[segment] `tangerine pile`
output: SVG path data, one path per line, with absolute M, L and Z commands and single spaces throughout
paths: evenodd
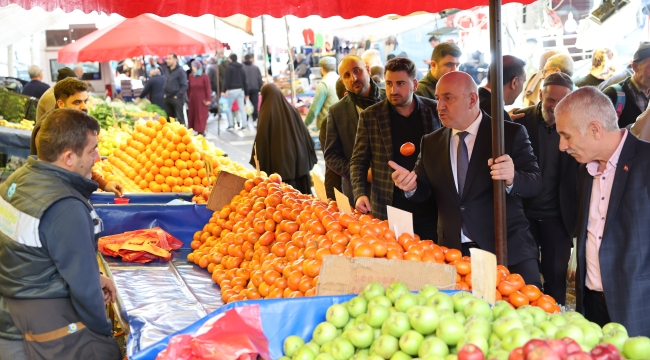
M 447 264 L 455 266 L 457 271 L 456 289 L 471 290 L 471 258 L 462 256 L 459 250 L 439 246 L 430 240 L 421 240 L 404 232 L 397 238 L 386 222 L 361 213 L 347 214 L 340 213 L 335 201 L 326 204 L 309 195 L 302 194 L 288 185 L 282 183 L 279 175 L 273 174 L 267 178 L 257 177 L 246 181 L 244 189 L 219 211 L 214 212 L 208 223 L 194 234 L 188 261 L 208 270 L 212 275 L 212 280 L 220 286 L 223 302 L 228 303 L 235 301 L 265 298 L 299 297 L 315 295 L 320 270 L 324 256 L 335 255 L 350 257 L 371 257 Z M 511 274 L 504 266 L 498 266 L 498 299 L 504 299 L 516 307 L 526 304 L 538 305 L 548 312 L 554 312 L 559 309 L 552 298 L 542 294 L 534 285 L 525 285 L 521 275 Z M 526 300 L 521 299 L 520 294 L 525 294 Z
M 161 117 L 157 120 L 140 121 L 135 124 L 133 133 L 107 158 L 108 162 L 118 169 L 142 191 L 149 192 L 190 192 L 192 186 L 199 185 L 206 187 L 214 183 L 216 176 L 208 174 L 200 152 L 187 128 L 179 123 L 167 123 L 165 118 Z

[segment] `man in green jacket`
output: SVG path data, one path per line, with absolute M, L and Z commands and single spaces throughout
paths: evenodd
M 435 100 L 435 91 L 438 80 L 444 75 L 457 69 L 460 65 L 460 59 L 462 52 L 460 48 L 454 43 L 444 42 L 446 43 L 441 43 L 434 48 L 430 63 L 431 68 L 425 77 L 418 82 L 418 86 L 415 94 L 424 97 Z

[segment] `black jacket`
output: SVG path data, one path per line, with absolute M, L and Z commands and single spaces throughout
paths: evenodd
M 491 99 L 491 92 L 485 88 L 479 87 L 478 91 L 479 99 L 479 103 L 481 110 L 482 110 L 489 115 L 492 116 Z M 508 121 L 512 121 L 510 115 L 504 109 L 504 120 Z
M 452 133 L 452 128 L 442 128 L 423 137 L 419 158 L 414 170 L 417 175 L 417 190 L 410 199 L 417 202 L 424 201 L 434 195 L 439 209 L 438 228 L 439 244 L 450 248 L 461 249 L 461 224 L 465 225 L 471 239 L 477 243 L 482 250 L 495 252 L 494 227 L 494 205 L 493 182 L 487 164 L 492 152 L 491 118 L 484 112 L 473 149 L 468 169 L 462 199 L 458 194 L 450 162 L 450 144 Z M 526 260 L 539 258 L 538 250 L 534 240 L 528 229 L 529 223 L 524 213 L 521 198 L 535 196 L 542 188 L 541 174 L 525 129 L 521 125 L 510 122 L 504 122 L 504 133 L 505 153 L 511 156 L 515 167 L 515 175 L 512 189 L 506 196 L 507 235 L 508 243 L 508 265 L 514 265 Z
M 631 76 L 617 84 L 621 85 L 625 94 L 625 104 L 618 122 L 620 129 L 636 122 L 637 117 L 646 109 L 639 109 L 635 100 L 635 96 L 630 87 L 635 85 L 630 83 Z M 615 106 L 617 101 L 617 91 L 611 86 L 602 91 L 607 95 Z
M 560 152 L 559 163 L 559 176 L 560 180 L 559 189 L 559 198 L 560 210 L 564 224 L 568 234 L 573 237 L 575 233 L 576 219 L 576 207 L 577 203 L 576 190 L 576 184 L 578 163 L 572 156 L 565 152 Z M 539 142 L 539 123 L 543 120 L 541 110 L 542 103 L 541 102 L 536 105 L 521 109 L 516 113 L 524 113 L 525 116 L 514 121 L 522 125 L 526 128 L 533 151 L 539 163 L 541 158 Z M 524 210 L 528 208 L 533 198 L 523 199 Z
M 241 63 L 235 62 L 231 62 L 226 69 L 225 76 L 225 81 L 224 88 L 221 90 L 225 92 L 229 90 L 240 89 L 244 90 L 246 94 L 248 90 L 245 72 Z
M 22 90 L 22 94 L 25 95 L 37 98 L 37 99 L 41 97 L 45 91 L 47 91 L 50 87 L 50 86 L 38 80 L 32 80 L 24 86 Z
M 185 72 L 181 67 L 177 65 L 174 69 L 169 71 L 169 75 L 165 77 L 164 91 L 164 95 L 171 97 L 176 96 L 180 99 L 184 99 L 184 95 L 188 88 L 188 81 L 187 76 Z
M 144 98 L 148 95 L 150 95 L 152 103 L 164 109 L 164 94 L 165 76 L 158 75 L 152 77 L 147 81 L 141 94 L 138 98 Z
M 251 62 L 243 62 L 243 68 L 246 75 L 247 86 L 248 90 L 260 90 L 263 84 L 263 82 L 261 74 L 260 69 Z

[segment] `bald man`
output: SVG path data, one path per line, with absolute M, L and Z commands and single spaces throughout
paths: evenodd
M 521 275 L 527 284 L 532 284 L 541 288 L 537 247 L 528 229 L 529 225 L 522 206 L 522 198 L 535 196 L 542 188 L 541 174 L 525 129 L 521 125 L 510 122 L 504 122 L 505 153 L 494 161 L 492 157 L 491 117 L 480 109 L 476 84 L 468 74 L 461 72 L 451 72 L 441 77 L 436 87 L 437 109 L 444 127 L 422 138 L 420 154 L 414 170 L 410 172 L 391 161 L 389 165 L 396 171 L 391 175 L 397 187 L 404 191 L 406 197 L 415 202 L 422 202 L 434 195 L 438 208 L 439 220 L 439 244 L 461 250 L 464 255 L 469 255 L 469 248 L 479 248 L 491 252 L 495 252 L 494 229 L 494 213 L 493 180 L 504 180 L 506 185 L 506 214 L 507 218 L 508 262 L 510 271 Z

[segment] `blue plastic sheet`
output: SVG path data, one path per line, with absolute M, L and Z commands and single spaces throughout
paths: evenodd
M 129 205 L 138 204 L 160 204 L 158 205 L 166 204 L 175 199 L 182 199 L 191 202 L 193 195 L 190 191 L 186 193 L 130 193 L 123 196 L 124 198 L 128 198 L 130 200 Z M 92 205 L 101 204 L 114 204 L 115 193 L 97 192 L 91 194 L 90 201 Z
M 166 348 L 171 337 L 180 334 L 193 334 L 209 319 L 232 308 L 256 304 L 260 306 L 260 313 L 264 332 L 269 342 L 269 350 L 272 359 L 277 359 L 283 356 L 282 346 L 285 338 L 291 335 L 298 335 L 306 341 L 310 341 L 315 327 L 320 323 L 326 320 L 326 311 L 331 305 L 346 302 L 357 295 L 345 295 L 343 296 L 330 296 L 284 299 L 253 300 L 236 302 L 224 306 L 184 329 L 168 336 L 161 341 L 129 358 L 133 360 L 155 360 L 158 353 Z M 458 292 L 454 290 L 442 292 L 450 294 Z
M 30 131 L 0 127 L 0 153 L 2 153 L 23 158 L 27 158 L 30 153 L 30 147 L 31 131 Z

